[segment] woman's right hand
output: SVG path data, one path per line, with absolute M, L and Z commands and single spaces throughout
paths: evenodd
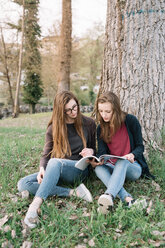
M 97 161 L 93 158 L 92 160 L 87 160 L 87 163 L 90 163 L 92 167 L 92 168 L 96 168 L 97 166 L 102 165 L 104 161 L 100 162 L 95 162 Z
M 40 167 L 39 174 L 38 172 L 37 179 L 37 180 L 40 185 L 42 181 L 45 174 L 45 170 L 44 167 Z

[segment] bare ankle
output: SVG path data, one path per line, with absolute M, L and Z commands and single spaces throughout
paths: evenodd
M 126 197 L 125 200 L 127 202 L 129 202 L 133 200 L 133 198 L 131 197 Z
M 74 194 L 74 190 L 72 188 L 69 193 L 69 196 L 72 196 Z

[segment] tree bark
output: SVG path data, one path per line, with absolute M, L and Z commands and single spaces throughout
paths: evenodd
M 20 48 L 19 59 L 18 72 L 16 85 L 16 89 L 14 105 L 13 118 L 16 118 L 19 114 L 19 93 L 21 78 L 22 65 L 23 51 L 24 34 L 24 27 L 25 11 L 25 4 L 24 0 L 22 2 L 23 13 L 22 18 L 22 29 L 21 27 L 22 31 L 21 40 Z
M 165 2 L 162 0 L 127 0 L 123 1 L 115 0 L 112 1 L 108 0 L 106 28 L 106 36 L 103 67 L 102 80 L 100 90 L 100 92 L 110 90 L 119 95 L 124 110 L 136 115 L 142 125 L 144 138 L 149 141 L 154 140 L 155 135 L 161 131 L 165 124 L 165 55 Z
M 62 3 L 62 18 L 61 35 L 60 54 L 60 68 L 58 84 L 58 91 L 66 90 L 70 90 L 70 74 L 71 54 L 71 44 L 72 24 L 72 15 L 71 4 L 71 0 L 63 0 Z
M 35 112 L 35 105 L 37 104 L 29 104 L 29 112 L 30 114 L 34 114 Z

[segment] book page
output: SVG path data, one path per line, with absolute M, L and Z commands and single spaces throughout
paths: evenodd
M 78 161 L 76 162 L 75 167 L 82 170 L 85 170 L 89 164 L 87 161 L 88 160 L 94 158 L 99 162 L 99 159 L 96 157 L 92 155 L 91 156 L 87 156 L 82 158 Z

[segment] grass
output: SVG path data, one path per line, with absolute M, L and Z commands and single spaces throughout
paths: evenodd
M 73 198 L 49 198 L 41 207 L 41 213 L 40 222 L 37 228 L 32 230 L 26 229 L 22 222 L 32 198 L 28 199 L 22 199 L 17 191 L 17 183 L 20 178 L 24 176 L 37 171 L 40 157 L 43 148 L 46 125 L 50 117 L 50 113 L 32 115 L 23 115 L 16 119 L 9 119 L 0 120 L 0 218 L 0 247 L 18 247 L 25 246 L 25 242 L 30 242 L 31 247 L 40 247 L 44 248 L 51 247 L 69 248 L 76 247 L 102 247 L 106 248 L 113 247 L 117 248 L 134 247 L 164 247 L 165 241 L 165 210 L 164 206 L 165 202 L 165 154 L 150 148 L 148 162 L 152 172 L 156 177 L 156 182 L 148 180 L 142 179 L 135 182 L 126 182 L 126 189 L 136 197 L 141 197 L 145 196 L 151 207 L 145 210 L 126 209 L 118 199 L 115 200 L 115 206 L 108 216 L 102 216 L 97 213 L 97 202 L 98 196 L 104 192 L 105 188 L 93 173 L 85 183 L 94 196 L 94 203 L 89 203 Z M 3 217 L 6 217 L 6 223 L 1 222 Z

